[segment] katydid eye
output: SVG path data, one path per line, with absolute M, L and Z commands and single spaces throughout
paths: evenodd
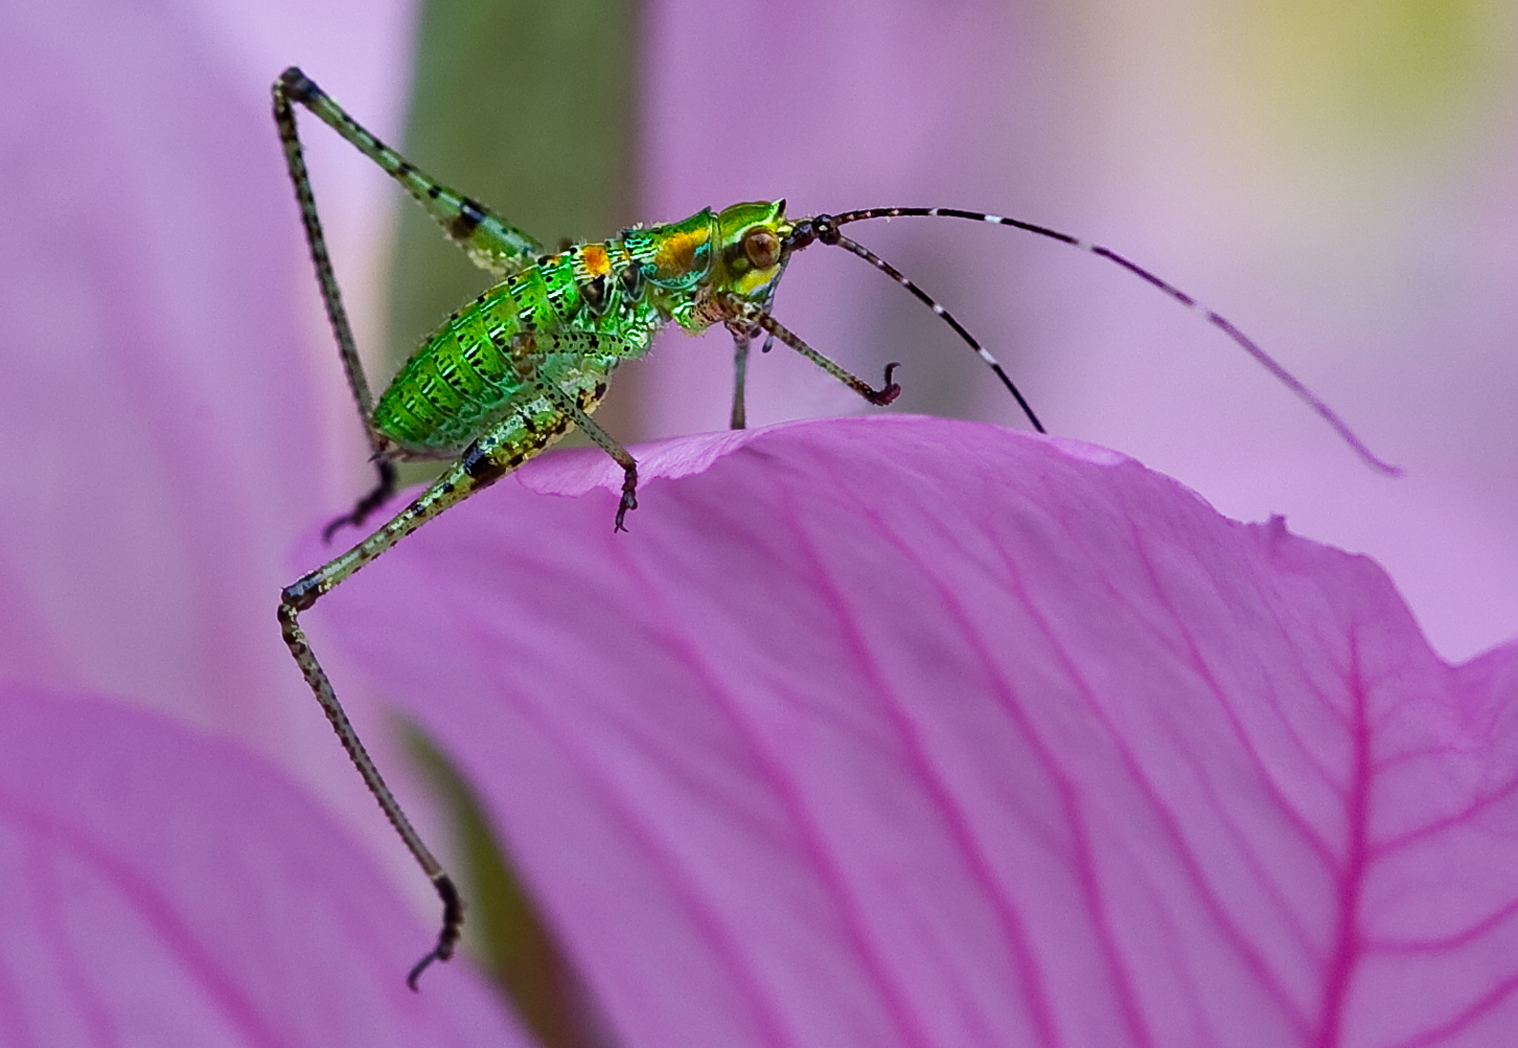
M 744 236 L 743 247 L 747 258 L 755 268 L 766 269 L 776 265 L 780 256 L 780 242 L 777 236 L 769 230 L 760 228 L 751 231 Z

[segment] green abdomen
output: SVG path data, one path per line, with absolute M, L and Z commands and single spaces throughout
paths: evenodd
M 526 430 L 563 431 L 566 427 L 559 411 L 522 373 L 527 366 L 579 400 L 583 409 L 592 411 L 616 359 L 597 355 L 575 357 L 537 352 L 538 339 L 523 331 L 521 299 L 538 300 L 531 277 L 524 288 L 519 280 L 494 286 L 467 308 L 452 316 L 408 361 L 375 406 L 372 422 L 377 431 L 408 453 L 421 457 L 452 457 L 497 423 L 519 413 Z M 559 318 L 537 317 L 530 307 L 527 314 L 535 321 L 563 322 Z
M 519 307 L 506 284 L 495 286 L 466 310 L 456 313 L 412 355 L 376 405 L 372 421 L 376 430 L 410 453 L 444 456 L 460 451 L 522 394 L 525 383 L 496 346 L 512 344 L 520 330 Z

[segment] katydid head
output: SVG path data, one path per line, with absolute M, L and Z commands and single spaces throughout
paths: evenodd
M 786 254 L 782 246 L 792 231 L 792 225 L 785 215 L 785 201 L 740 203 L 724 209 L 715 218 L 717 246 L 712 284 L 737 298 L 765 306 L 773 296 L 775 286 L 785 268 Z

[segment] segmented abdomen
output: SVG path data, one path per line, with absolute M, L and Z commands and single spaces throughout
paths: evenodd
M 605 331 L 614 340 L 622 335 L 622 316 L 590 316 L 585 310 L 575 266 L 581 248 L 567 255 L 554 256 L 493 287 L 451 317 L 409 359 L 375 406 L 371 424 L 404 452 L 421 457 L 453 457 L 492 426 L 516 414 L 525 434 L 562 432 L 569 427 L 561 412 L 525 374 L 530 371 L 576 399 L 584 410 L 592 410 L 605 390 L 605 379 L 626 352 L 597 352 L 578 345 L 572 352 L 555 352 L 554 335 L 588 324 L 591 331 Z
M 457 453 L 523 394 L 525 382 L 496 347 L 512 345 L 520 331 L 519 305 L 505 282 L 488 291 L 467 308 L 455 314 L 411 356 L 374 408 L 373 423 L 376 430 L 410 453 L 443 456 Z

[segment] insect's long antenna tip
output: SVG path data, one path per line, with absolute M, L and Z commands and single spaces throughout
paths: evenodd
M 1403 475 L 1401 468 L 1386 462 L 1374 454 L 1333 409 L 1232 323 L 1174 285 L 1111 249 L 1062 232 L 1013 218 L 952 208 L 872 208 L 819 216 L 811 221 L 821 227 L 812 236 L 826 243 L 836 242 L 868 260 L 895 278 L 938 312 L 978 350 L 1001 376 L 1000 369 L 963 329 L 920 291 L 893 269 L 838 233 L 838 226 L 867 219 L 901 217 L 950 217 L 1015 228 L 1064 243 L 1114 263 L 1200 315 L 1223 332 L 1319 414 L 1367 465 L 1386 476 L 1395 477 Z
M 1338 435 L 1368 466 L 1388 477 L 1403 476 L 1402 468 L 1387 462 L 1375 454 L 1331 406 L 1228 320 L 1175 289 L 1170 285 L 1139 271 L 1147 279 L 1186 304 L 1223 332 L 1331 426 Z M 1138 271 L 1131 262 L 1102 247 L 1099 252 L 1126 268 Z
M 1341 418 L 1318 397 L 1310 392 L 1299 391 L 1309 403 L 1335 430 L 1350 447 L 1368 466 L 1387 477 L 1398 478 L 1405 475 L 1404 469 L 1377 456 Z M 1295 379 L 1286 384 L 1294 387 Z
M 1401 467 L 1385 461 L 1369 450 L 1347 426 L 1341 426 L 1336 416 L 1329 421 L 1358 455 L 1373 469 L 1388 477 L 1399 478 L 1405 475 L 1405 470 Z

